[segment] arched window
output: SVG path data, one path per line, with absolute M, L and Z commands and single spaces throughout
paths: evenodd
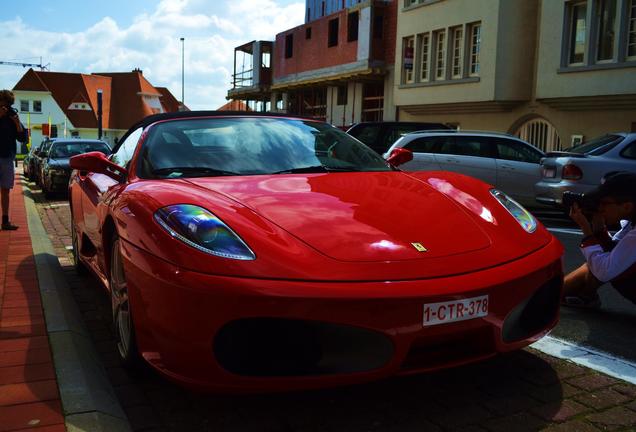
M 520 138 L 534 145 L 545 152 L 554 151 L 558 151 L 562 149 L 561 140 L 555 127 L 545 119 L 541 118 L 534 118 L 525 122 L 513 133 Z

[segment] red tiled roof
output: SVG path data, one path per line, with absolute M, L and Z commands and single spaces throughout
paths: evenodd
M 102 89 L 102 124 L 105 129 L 127 129 L 133 124 L 154 113 L 152 109 L 144 100 L 144 96 L 158 96 L 164 110 L 169 112 L 178 111 L 178 101 L 176 106 L 172 100 L 176 101 L 173 95 L 165 88 L 161 91 L 151 85 L 138 69 L 131 72 L 113 73 L 84 74 L 36 71 L 30 68 L 12 90 L 50 91 L 54 99 L 74 126 L 84 128 L 97 128 L 97 90 Z M 81 102 L 90 104 L 91 111 L 68 109 L 73 102 Z
M 217 111 L 252 111 L 252 109 L 247 106 L 243 101 L 233 100 L 229 102 L 217 109 Z
M 174 112 L 179 111 L 181 104 L 175 97 L 167 88 L 163 87 L 155 87 L 161 94 L 162 96 L 160 100 L 163 106 L 165 111 L 170 112 Z M 184 110 L 189 111 L 189 108 L 186 106 L 184 106 Z

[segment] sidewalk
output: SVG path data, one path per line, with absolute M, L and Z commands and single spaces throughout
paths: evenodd
M 22 187 L 17 173 L 15 186 L 11 194 L 11 220 L 21 227 L 16 231 L 0 231 L 0 317 L 0 431 L 23 430 L 27 431 L 52 432 L 65 431 L 64 420 L 55 372 L 43 313 L 34 255 L 28 227 Z

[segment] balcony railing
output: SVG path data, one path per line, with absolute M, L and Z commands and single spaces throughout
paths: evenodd
M 233 88 L 239 88 L 252 87 L 254 84 L 253 73 L 253 69 L 249 69 L 233 74 Z

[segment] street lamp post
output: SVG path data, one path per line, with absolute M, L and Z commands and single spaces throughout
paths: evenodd
M 181 36 L 180 40 L 182 45 L 182 88 L 181 102 L 182 108 L 183 110 L 185 106 L 184 103 L 184 42 L 185 38 Z
M 102 121 L 102 102 L 102 97 L 103 93 L 102 89 L 98 89 L 97 92 L 97 105 L 98 135 L 98 139 L 102 139 L 103 128 Z

